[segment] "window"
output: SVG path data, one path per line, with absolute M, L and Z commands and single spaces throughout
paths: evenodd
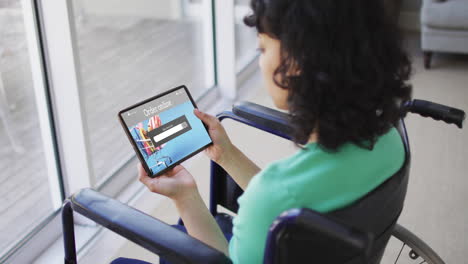
M 124 108 L 155 95 L 165 90 L 184 84 L 188 87 L 195 99 L 203 95 L 210 87 L 214 86 L 214 64 L 211 1 L 176 1 L 154 0 L 121 1 L 109 0 L 77 0 L 72 2 L 76 38 L 76 47 L 79 60 L 79 72 L 81 76 L 79 86 L 85 122 L 85 132 L 88 136 L 91 168 L 91 184 L 96 186 L 109 177 L 134 155 L 116 117 L 118 112 Z
M 0 261 L 29 263 L 58 237 L 60 232 L 60 218 L 58 212 L 65 197 L 84 187 L 93 187 L 113 197 L 130 181 L 134 182 L 132 164 L 135 155 L 117 119 L 117 113 L 124 108 L 168 89 L 184 84 L 189 88 L 195 100 L 200 99 L 213 87 L 219 87 L 214 96 L 222 95 L 231 99 L 236 95 L 233 2 L 218 1 L 214 11 L 213 0 L 137 0 L 133 1 L 111 0 L 38 1 L 34 0 L 0 0 L 0 145 L 1 191 L 0 198 Z M 213 21 L 216 13 L 217 34 L 228 28 L 229 34 L 215 37 Z M 78 240 L 80 245 L 87 242 L 81 231 Z
M 235 32 L 236 58 L 236 71 L 239 72 L 243 70 L 248 64 L 252 62 L 257 55 L 257 46 L 256 29 L 248 27 L 243 23 L 243 18 L 247 15 L 251 13 L 250 5 L 250 0 L 236 0 L 234 8 Z

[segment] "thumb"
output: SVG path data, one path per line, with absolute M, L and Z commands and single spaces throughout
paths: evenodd
M 201 110 L 195 109 L 194 110 L 194 114 L 203 122 L 210 127 L 212 127 L 216 125 L 218 121 L 218 119 L 214 116 L 208 114 L 200 111 Z
M 185 170 L 185 168 L 181 165 L 177 165 L 169 171 L 168 174 L 170 174 L 170 176 L 176 175 L 178 173 L 183 170 Z

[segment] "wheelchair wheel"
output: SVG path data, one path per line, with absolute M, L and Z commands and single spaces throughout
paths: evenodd
M 400 225 L 396 224 L 392 236 L 400 241 L 402 245 L 397 257 L 394 263 L 408 263 L 408 259 L 414 263 L 423 264 L 421 263 L 436 264 L 445 264 L 441 257 L 429 246 L 417 236 L 407 229 Z M 405 258 L 402 253 L 406 246 L 407 248 L 405 252 L 408 252 L 408 256 Z

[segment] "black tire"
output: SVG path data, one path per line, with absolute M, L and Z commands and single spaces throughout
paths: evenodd
M 397 223 L 392 234 L 393 236 L 405 244 L 410 248 L 418 255 L 428 263 L 431 264 L 445 264 L 441 257 L 428 245 L 418 237 L 410 231 Z

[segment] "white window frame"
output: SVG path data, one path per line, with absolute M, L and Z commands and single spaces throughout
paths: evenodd
M 237 96 L 237 88 L 235 52 L 235 41 L 234 6 L 234 1 L 217 0 L 214 4 L 215 12 L 216 59 L 217 83 L 223 97 L 229 100 L 235 100 Z
M 221 92 L 223 98 L 230 101 L 234 101 L 239 97 L 238 88 L 258 70 L 258 54 L 249 59 L 240 62 L 240 68 L 236 67 L 236 46 L 235 37 L 236 9 L 242 16 L 248 13 L 244 8 L 236 7 L 234 1 L 217 0 L 213 0 L 215 9 L 215 20 L 216 55 L 217 85 Z
M 35 0 L 21 0 L 22 12 L 23 17 L 33 84 L 34 95 L 38 117 L 41 135 L 41 139 L 46 163 L 46 169 L 50 191 L 53 211 L 50 215 L 46 216 L 34 229 L 22 238 L 0 258 L 0 263 L 6 262 L 21 263 L 28 263 L 33 261 L 35 256 L 42 252 L 48 244 L 53 242 L 60 234 L 60 222 L 57 216 L 63 200 L 63 191 L 58 160 L 59 158 L 56 149 L 55 137 L 53 129 L 54 125 L 51 112 L 50 103 L 44 66 L 42 53 L 41 36 L 39 31 L 40 27 L 37 15 L 37 6 Z
M 63 200 L 62 193 L 62 189 L 59 172 L 58 156 L 55 150 L 55 138 L 53 128 L 54 126 L 50 109 L 50 105 L 45 77 L 45 71 L 43 67 L 43 59 L 40 42 L 40 38 L 38 30 L 38 26 L 33 1 L 29 0 L 20 0 L 23 8 L 25 30 L 27 39 L 28 52 L 30 59 L 35 101 L 38 114 L 42 140 L 46 163 L 49 186 L 51 194 L 51 199 L 53 203 L 53 209 L 56 210 L 60 208 Z
M 82 98 L 80 68 L 76 45 L 74 20 L 71 0 L 46 0 L 41 2 L 40 7 L 46 57 L 47 71 L 52 98 L 58 135 L 59 147 L 61 159 L 65 192 L 66 197 L 80 189 L 93 186 L 93 174 L 91 160 L 91 155 L 84 112 L 84 103 Z

